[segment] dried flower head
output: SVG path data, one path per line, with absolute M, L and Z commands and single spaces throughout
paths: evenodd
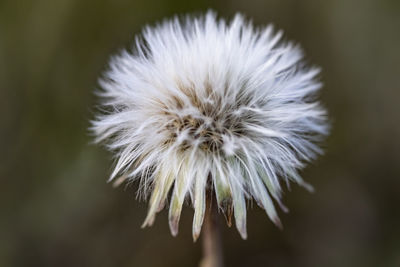
M 316 143 L 327 133 L 326 112 L 315 100 L 315 92 L 322 86 L 315 79 L 319 69 L 306 66 L 302 60 L 302 53 L 299 47 L 289 42 L 281 42 L 282 32 L 274 32 L 272 25 L 258 30 L 239 14 L 229 23 L 217 18 L 214 13 L 208 12 L 204 17 L 168 20 L 154 27 L 146 27 L 141 37 L 137 37 L 133 53 L 124 51 L 111 60 L 109 69 L 100 81 L 104 112 L 93 121 L 93 130 L 97 137 L 96 142 L 105 142 L 110 150 L 115 151 L 117 160 L 111 179 L 121 174 L 123 179 L 140 180 L 140 191 L 145 197 L 151 193 L 148 214 L 142 226 L 152 225 L 156 215 L 169 202 L 169 226 L 173 235 L 177 234 L 179 220 L 184 200 L 189 199 L 194 208 L 193 237 L 197 239 L 202 226 L 206 204 L 206 193 L 215 195 L 219 208 L 229 220 L 233 213 L 241 237 L 246 238 L 246 200 L 254 199 L 276 225 L 281 226 L 273 201 L 285 211 L 285 206 L 281 203 L 282 193 L 281 181 L 288 184 L 293 181 L 311 190 L 298 173 L 305 163 L 315 158 L 321 151 Z

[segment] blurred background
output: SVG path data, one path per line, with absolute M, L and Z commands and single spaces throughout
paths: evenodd
M 201 242 L 193 244 L 191 230 L 193 212 L 191 208 L 184 208 L 178 237 L 173 238 L 168 229 L 167 212 L 163 211 L 152 228 L 140 229 L 147 210 L 146 203 L 135 200 L 136 186 L 113 188 L 106 180 L 112 169 L 112 155 L 100 147 L 91 144 L 88 128 L 97 100 L 93 93 L 97 85 L 97 78 L 104 69 L 110 56 L 122 48 L 129 48 L 135 36 L 145 24 L 151 24 L 177 13 L 199 13 L 211 8 L 224 17 L 231 18 L 238 10 L 253 19 L 256 25 L 264 25 L 271 22 L 286 32 L 285 37 L 302 44 L 309 62 L 323 67 L 322 79 L 325 85 L 321 93 L 322 102 L 328 107 L 333 127 L 332 133 L 325 144 L 326 154 L 302 172 L 303 177 L 316 187 L 316 194 L 311 194 L 295 185 L 286 193 L 284 201 L 291 210 L 289 214 L 280 213 L 285 229 L 281 231 L 274 227 L 262 210 L 254 206 L 248 214 L 248 241 L 242 241 L 235 228 L 223 227 L 225 266 L 400 266 L 400 51 L 400 0 L 343 0 L 331 1 L 309 0 L 300 1 L 292 0 L 223 0 L 213 1 L 153 0 L 141 1 L 115 0 L 0 0 L 0 11 L 0 266 L 197 266 L 201 255 Z

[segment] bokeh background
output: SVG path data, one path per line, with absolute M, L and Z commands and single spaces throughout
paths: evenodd
M 129 47 L 143 25 L 150 24 L 177 13 L 200 12 L 212 8 L 222 16 L 231 18 L 238 10 L 253 19 L 258 26 L 272 22 L 285 31 L 286 37 L 301 44 L 309 61 L 322 67 L 324 87 L 320 97 L 329 110 L 333 127 L 331 135 L 324 145 L 326 154 L 302 172 L 303 177 L 316 187 L 315 195 L 295 185 L 283 200 L 292 211 L 288 214 L 280 213 L 285 229 L 281 231 L 274 227 L 262 210 L 254 206 L 248 214 L 248 241 L 242 241 L 234 228 L 223 228 L 225 262 L 227 266 L 400 266 L 400 24 L 400 0 L 340 0 L 332 1 L 310 0 L 256 0 L 252 1 L 236 0 L 200 1 L 168 0 L 129 1 L 125 0 L 0 0 L 0 266 L 196 266 L 201 256 L 201 243 L 192 243 L 191 228 L 193 211 L 190 207 L 184 210 L 178 237 L 171 237 L 165 211 L 158 216 L 154 227 L 142 230 L 140 226 L 146 214 L 146 203 L 135 200 L 136 186 L 114 188 L 105 182 L 112 169 L 112 155 L 100 147 L 91 144 L 88 128 L 97 100 L 93 93 L 97 85 L 97 78 L 104 69 L 110 56 L 120 49 Z

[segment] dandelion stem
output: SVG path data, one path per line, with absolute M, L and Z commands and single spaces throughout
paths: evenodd
M 223 267 L 223 255 L 221 238 L 220 229 L 218 221 L 218 208 L 215 200 L 210 197 L 207 199 L 205 215 L 203 227 L 202 232 L 203 257 L 200 263 L 200 267 Z

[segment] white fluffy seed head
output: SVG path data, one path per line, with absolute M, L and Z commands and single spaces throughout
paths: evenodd
M 320 69 L 306 66 L 302 60 L 302 53 L 298 46 L 281 41 L 282 32 L 275 32 L 272 26 L 258 29 L 238 15 L 229 23 L 217 17 L 212 11 L 201 17 L 168 20 L 154 27 L 146 27 L 141 36 L 137 37 L 133 52 L 124 51 L 112 59 L 108 70 L 100 81 L 103 112 L 93 122 L 93 131 L 97 137 L 96 141 L 105 143 L 116 154 L 117 162 L 110 179 L 122 174 L 118 181 L 139 179 L 143 196 L 150 195 L 148 214 L 143 226 L 152 224 L 157 213 L 169 202 L 169 221 L 172 234 L 176 236 L 182 206 L 185 199 L 190 199 L 195 211 L 193 225 L 193 238 L 198 239 L 205 212 L 207 190 L 215 195 L 220 209 L 229 217 L 233 214 L 241 237 L 246 238 L 246 200 L 254 199 L 276 225 L 281 226 L 273 200 L 286 210 L 281 201 L 282 181 L 288 184 L 292 181 L 311 189 L 298 174 L 299 169 L 322 152 L 316 143 L 327 133 L 326 112 L 315 100 L 315 93 L 322 86 L 315 79 Z

